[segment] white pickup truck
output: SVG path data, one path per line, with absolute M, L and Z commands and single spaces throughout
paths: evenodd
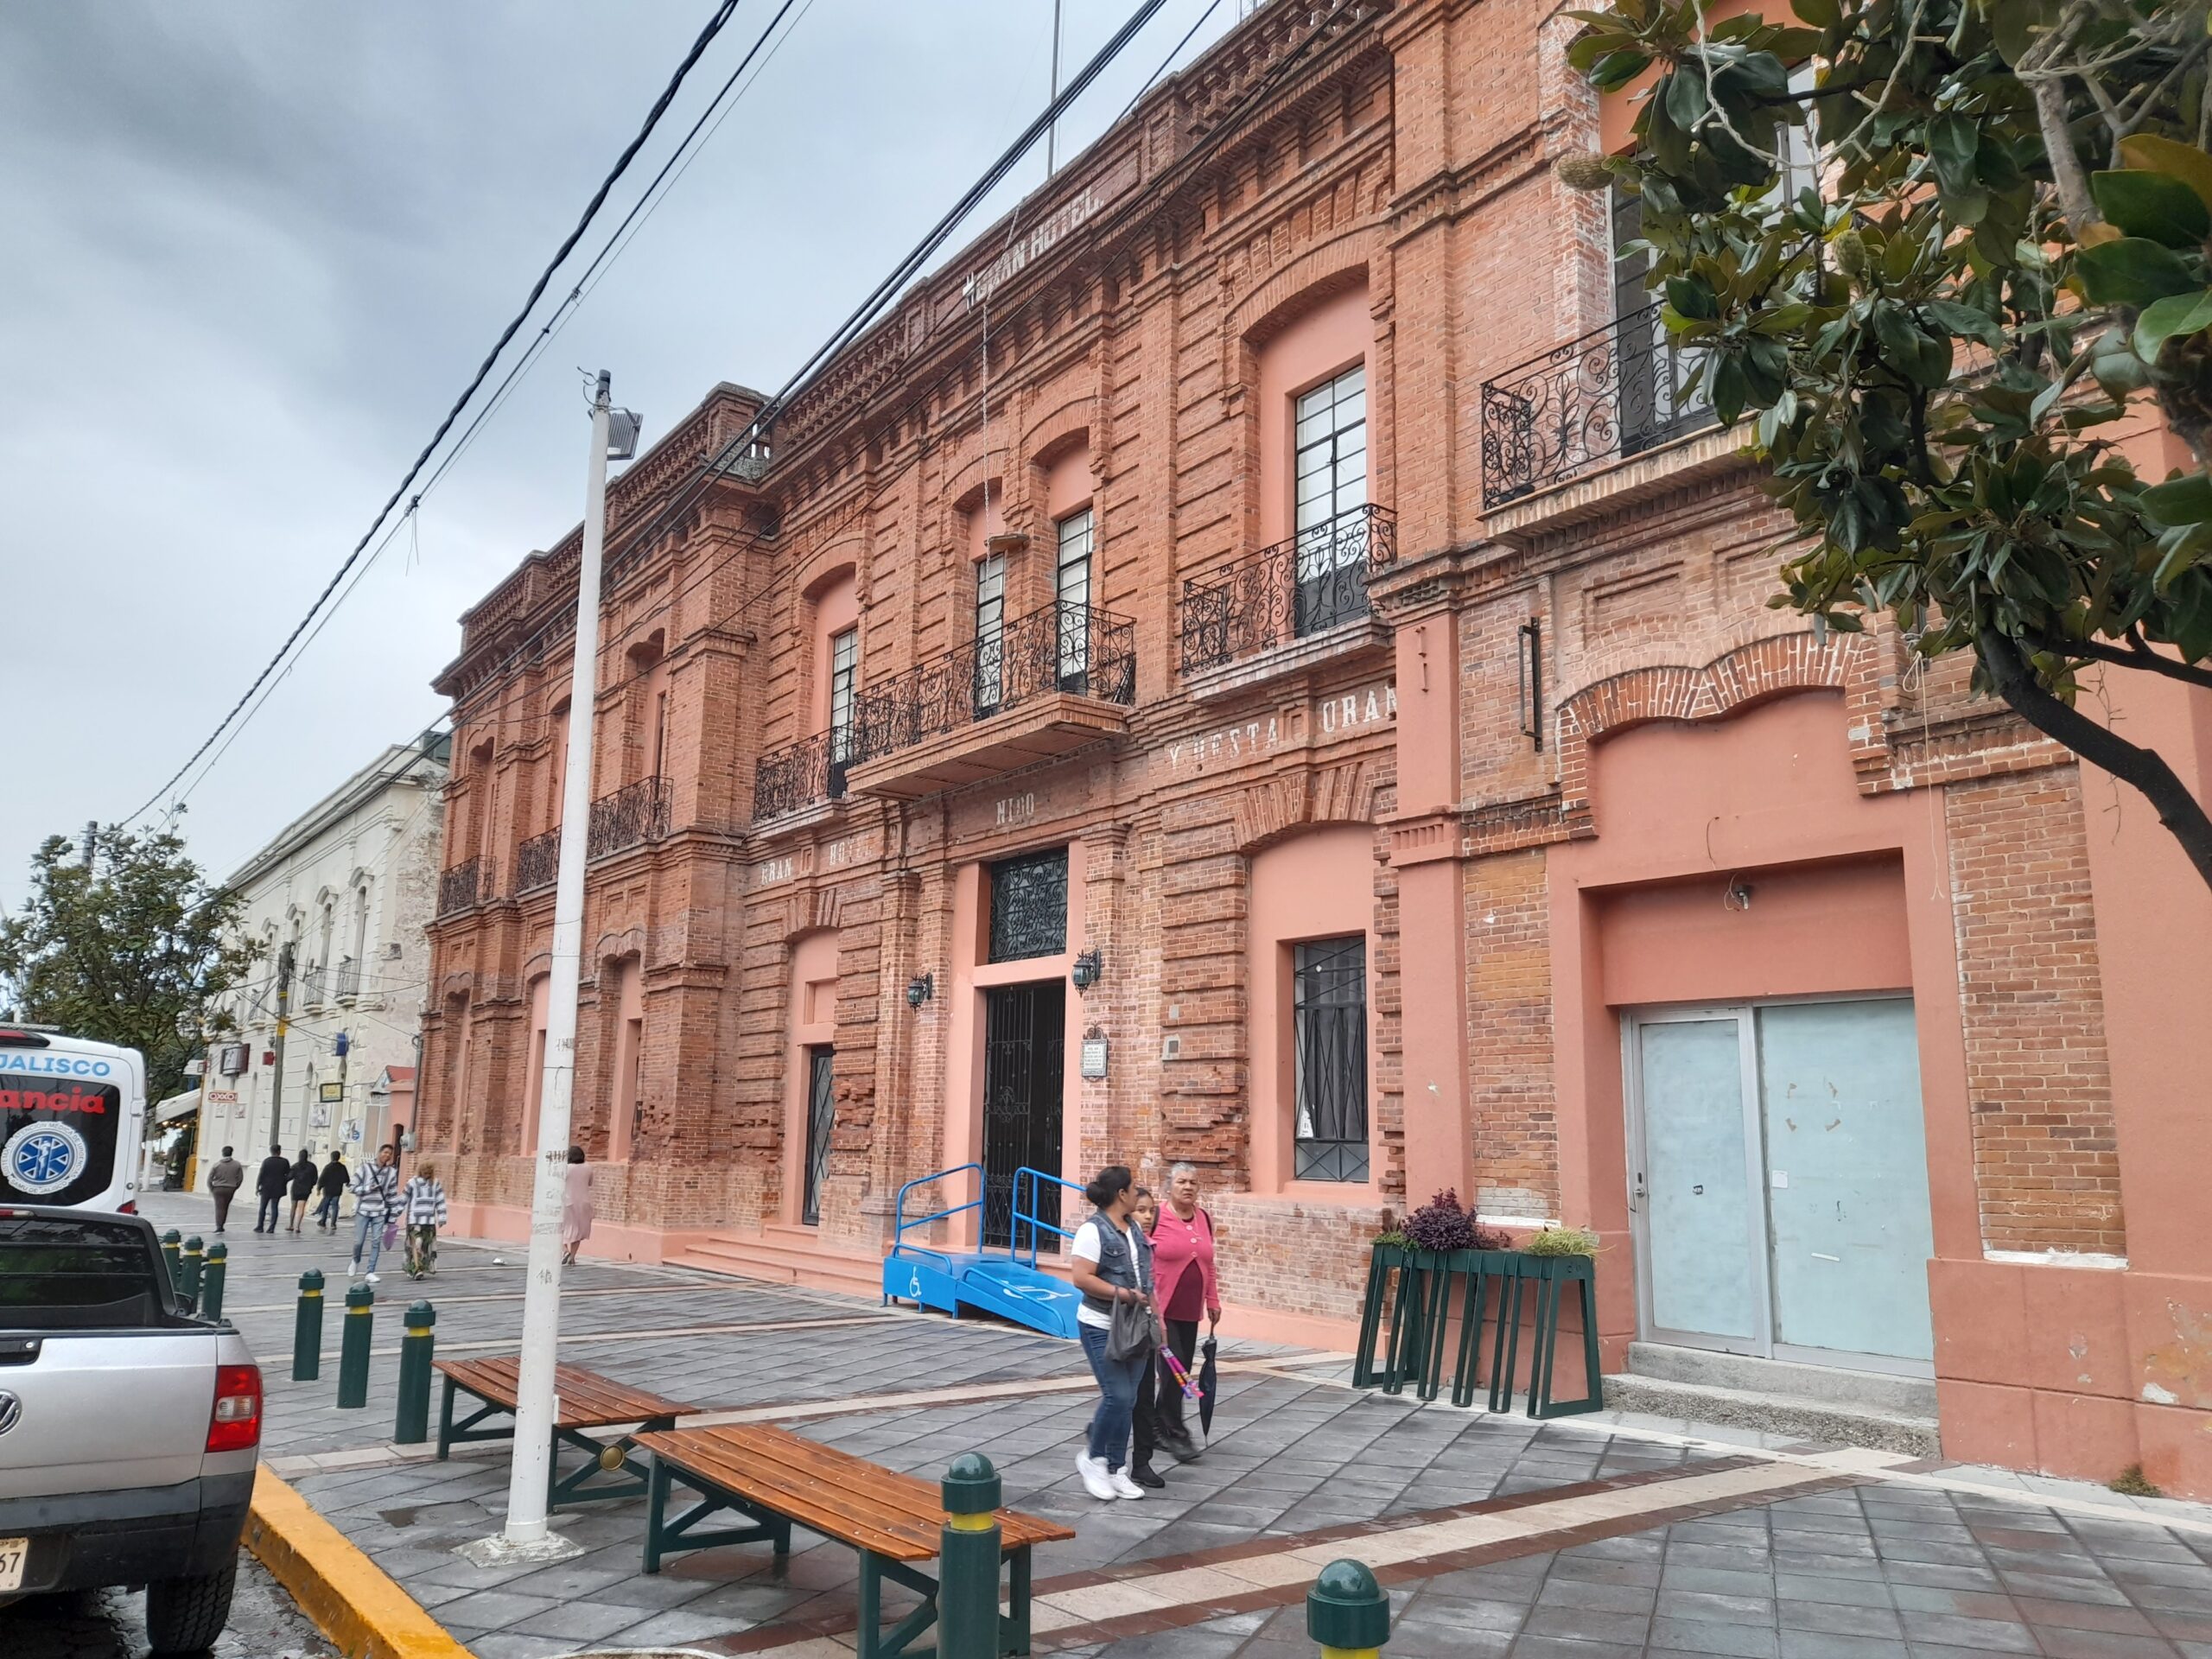
M 0 1205 L 0 1605 L 26 1594 L 117 1586 L 147 1586 L 147 1627 L 154 1656 L 192 1654 L 211 1646 L 226 1624 L 262 1430 L 263 1378 L 244 1341 L 228 1323 L 200 1321 L 180 1309 L 152 1226 L 143 1218 L 74 1208 Z

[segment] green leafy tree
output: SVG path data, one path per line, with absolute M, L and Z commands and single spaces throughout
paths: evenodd
M 0 976 L 16 1018 L 139 1049 L 146 1059 L 152 1098 L 162 1098 L 186 1086 L 185 1065 L 229 1024 L 210 1004 L 237 983 L 255 961 L 256 948 L 238 935 L 236 925 L 245 904 L 241 894 L 208 888 L 179 836 L 167 831 L 138 836 L 118 825 L 95 830 L 89 864 L 79 842 L 50 836 L 34 855 L 32 892 L 18 913 L 0 919 Z
M 2212 886 L 2212 820 L 2163 757 L 2076 708 L 2085 672 L 2148 674 L 2212 689 L 2212 264 L 2209 0 L 1797 0 L 1779 23 L 1756 13 L 1710 22 L 1696 0 L 1621 0 L 1585 13 L 1572 60 L 1602 92 L 1646 80 L 1632 156 L 1569 157 L 1559 169 L 1568 184 L 1635 192 L 1665 321 L 1717 412 L 1771 468 L 1767 487 L 1797 522 L 1776 603 L 1848 631 L 1887 613 L 1923 657 L 1973 652 L 1975 682 L 2049 735 L 2141 791 Z M 2113 422 L 2161 416 L 2196 462 L 2164 482 L 2140 478 L 2112 440 Z M 1792 147 L 1817 158 L 1810 177 L 1787 166 Z

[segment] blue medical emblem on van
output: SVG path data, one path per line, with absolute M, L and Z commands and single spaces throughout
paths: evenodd
M 16 1131 L 0 1152 L 0 1171 L 14 1188 L 35 1197 L 50 1193 L 69 1184 L 86 1166 L 86 1145 L 80 1133 L 67 1124 L 35 1122 Z

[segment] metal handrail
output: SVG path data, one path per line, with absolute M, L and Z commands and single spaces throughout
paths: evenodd
M 1019 1255 L 1021 1223 L 1027 1221 L 1030 1226 L 1027 1266 L 1036 1268 L 1039 1229 L 1072 1242 L 1075 1236 L 1072 1231 L 1043 1221 L 1033 1211 L 1022 1208 L 1023 1177 L 1030 1177 L 1033 1192 L 1039 1180 L 1050 1180 L 1062 1187 L 1088 1198 L 1085 1189 L 1060 1177 L 1023 1166 L 1015 1172 L 1013 1188 L 1012 1219 L 1009 1234 L 1009 1256 Z
M 969 1202 L 908 1221 L 904 1217 L 904 1208 L 907 1195 L 913 1188 L 932 1184 L 972 1170 L 981 1178 L 984 1173 L 981 1163 L 970 1163 L 921 1176 L 905 1184 L 899 1190 L 894 1205 L 894 1243 L 892 1255 L 896 1256 L 903 1250 L 910 1250 L 946 1261 L 946 1253 L 919 1245 L 907 1245 L 903 1237 L 906 1231 L 973 1209 L 980 1209 L 984 1202 L 982 1195 Z
M 1367 587 L 1370 575 L 1395 563 L 1395 519 L 1391 509 L 1370 503 L 1344 512 L 1213 570 L 1185 579 L 1179 615 L 1182 671 L 1186 674 L 1213 667 L 1297 638 L 1306 637 L 1371 614 Z

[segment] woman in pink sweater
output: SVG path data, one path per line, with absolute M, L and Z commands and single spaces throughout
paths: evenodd
M 1198 1203 L 1198 1173 L 1192 1165 L 1179 1163 L 1169 1171 L 1168 1202 L 1160 1207 L 1151 1233 L 1158 1300 L 1169 1347 L 1187 1372 L 1193 1370 L 1200 1313 L 1208 1319 L 1210 1337 L 1217 1328 L 1221 1313 L 1215 1263 L 1215 1243 L 1211 1217 Z M 1158 1440 L 1180 1462 L 1194 1461 L 1200 1453 L 1183 1419 L 1184 1396 L 1165 1366 L 1152 1367 L 1152 1385 L 1157 1389 L 1153 1414 Z

